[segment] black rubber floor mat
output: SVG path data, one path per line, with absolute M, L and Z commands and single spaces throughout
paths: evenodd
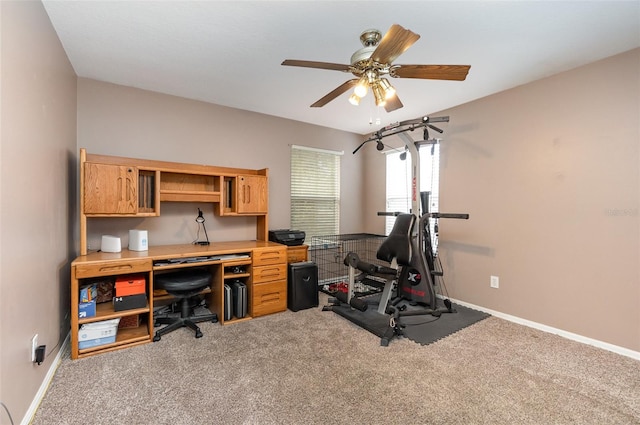
M 402 334 L 411 340 L 422 345 L 427 345 L 454 333 L 490 316 L 490 314 L 462 306 L 457 304 L 453 304 L 454 313 L 444 313 L 440 316 L 425 315 L 401 317 L 399 322 L 403 325 Z M 345 304 L 332 307 L 332 311 L 381 338 L 388 332 L 390 316 L 377 313 L 377 303 L 378 295 L 369 299 L 369 308 L 363 312 L 356 310 Z M 407 304 L 407 311 L 423 309 L 419 306 L 414 306 Z

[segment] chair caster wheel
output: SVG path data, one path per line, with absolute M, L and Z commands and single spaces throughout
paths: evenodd
M 197 331 L 195 334 L 196 339 L 197 338 L 201 338 L 203 335 L 201 331 Z
M 156 342 L 161 340 L 161 336 L 157 335 L 156 334 L 153 338 L 153 342 Z

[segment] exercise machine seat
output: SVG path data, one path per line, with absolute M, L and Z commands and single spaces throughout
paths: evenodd
M 376 255 L 378 259 L 390 263 L 394 257 L 399 265 L 410 265 L 412 254 L 411 234 L 416 218 L 414 214 L 399 214 L 396 218 L 394 225 L 390 233 L 379 247 Z
M 188 327 L 195 331 L 195 337 L 198 338 L 202 337 L 202 333 L 196 323 L 207 321 L 217 322 L 217 315 L 213 313 L 195 316 L 190 305 L 190 299 L 209 286 L 212 278 L 211 273 L 205 269 L 181 269 L 181 270 L 167 273 L 154 276 L 154 288 L 163 289 L 178 299 L 180 307 L 180 317 L 157 317 L 154 324 L 166 324 L 167 326 L 156 331 L 153 341 L 159 341 L 162 335 L 182 327 Z
M 411 234 L 416 218 L 413 214 L 400 214 L 397 217 L 391 232 L 381 244 L 377 251 L 376 255 L 377 259 L 390 263 L 395 259 L 398 265 L 406 266 L 410 264 L 412 256 Z M 344 259 L 344 264 L 369 274 L 388 275 L 395 275 L 398 271 L 395 269 L 361 261 L 356 252 L 349 252 Z

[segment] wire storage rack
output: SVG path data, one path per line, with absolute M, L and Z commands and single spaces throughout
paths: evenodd
M 357 233 L 355 234 L 345 234 L 318 236 L 312 236 L 310 248 L 311 259 L 318 266 L 318 285 L 322 291 L 330 294 L 339 291 L 346 291 L 348 279 L 348 267 L 344 263 L 344 259 L 349 252 L 355 252 L 362 261 L 387 267 L 389 264 L 376 258 L 376 254 L 379 247 L 387 236 L 364 233 Z M 380 291 L 384 283 L 373 277 L 361 274 L 356 276 L 355 295 L 365 295 Z

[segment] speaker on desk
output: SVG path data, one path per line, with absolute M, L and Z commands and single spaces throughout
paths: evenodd
M 290 310 L 296 311 L 319 306 L 318 285 L 318 270 L 317 265 L 313 262 L 301 262 L 289 264 L 288 277 L 287 300 L 287 305 Z

